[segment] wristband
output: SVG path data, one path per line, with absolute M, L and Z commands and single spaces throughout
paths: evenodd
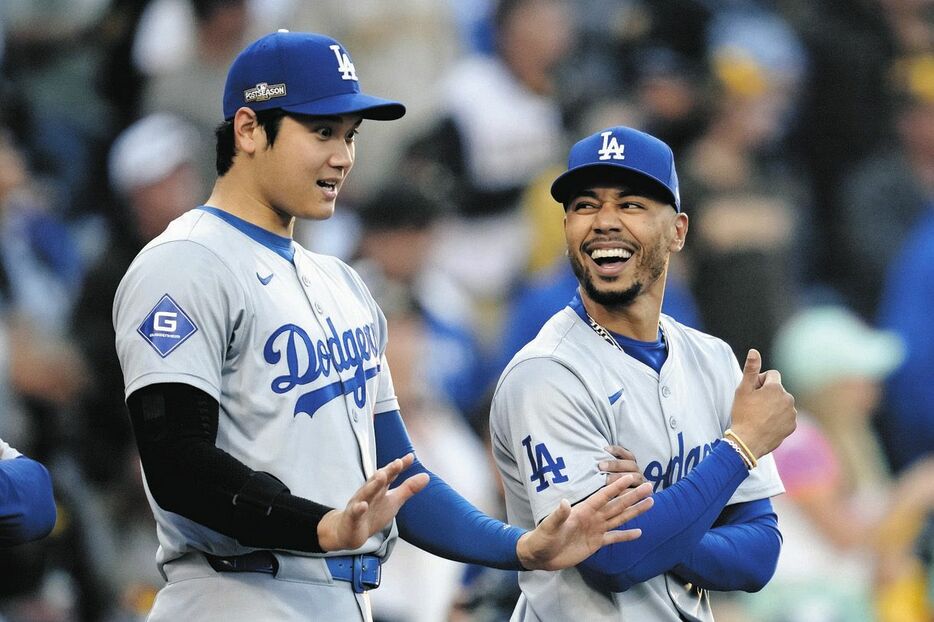
M 730 429 L 727 429 L 724 433 L 724 438 L 728 441 L 734 441 L 731 443 L 745 458 L 750 470 L 757 466 L 757 460 L 755 456 L 748 447 L 737 434 Z

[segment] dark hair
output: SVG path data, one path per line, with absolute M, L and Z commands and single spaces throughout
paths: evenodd
M 219 177 L 227 173 L 231 169 L 236 152 L 234 137 L 233 119 L 219 124 L 215 130 L 216 142 L 216 170 Z M 274 145 L 283 118 L 289 113 L 277 108 L 256 112 L 257 124 L 265 129 L 269 147 Z

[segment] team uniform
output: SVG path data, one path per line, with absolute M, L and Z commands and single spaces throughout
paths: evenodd
M 607 456 L 603 448 L 611 444 L 623 445 L 633 452 L 643 473 L 656 492 L 673 485 L 693 470 L 729 426 L 734 392 L 743 375 L 729 347 L 720 340 L 687 327 L 662 314 L 660 324 L 668 355 L 659 373 L 607 342 L 584 319 L 578 299 L 550 319 L 535 339 L 515 356 L 502 374 L 495 393 L 491 418 L 491 431 L 495 461 L 504 481 L 508 521 L 517 526 L 530 529 L 553 511 L 563 497 L 575 504 L 603 486 L 606 477 L 593 465 Z M 512 619 L 523 622 L 569 620 L 612 621 L 712 620 L 707 594 L 671 573 L 662 573 L 621 592 L 606 592 L 590 586 L 576 567 L 555 572 L 527 572 L 520 575 L 522 594 Z M 784 491 L 771 456 L 764 456 L 728 501 L 732 504 L 767 498 Z M 650 523 L 652 510 L 645 517 Z
M 181 216 L 139 253 L 117 291 L 113 318 L 127 395 L 154 383 L 184 383 L 205 392 L 221 404 L 216 445 L 254 470 L 273 473 L 296 495 L 341 508 L 375 470 L 374 415 L 399 409 L 384 354 L 387 339 L 385 318 L 357 274 L 337 259 L 309 252 L 291 240 L 273 234 L 219 210 L 202 206 Z M 355 593 L 350 582 L 334 580 L 322 555 L 278 552 L 279 574 L 230 575 L 215 572 L 198 552 L 224 556 L 242 555 L 254 550 L 199 523 L 161 508 L 146 489 L 159 532 L 158 565 L 169 583 L 156 600 L 152 619 L 207 619 L 223 609 L 259 619 L 306 619 L 312 611 L 319 618 L 348 620 L 368 617 L 365 595 Z M 387 557 L 396 534 L 395 522 L 354 551 L 340 551 L 341 556 L 358 553 Z M 271 610 L 271 603 L 302 603 L 302 610 Z M 207 588 L 204 580 L 217 582 L 217 590 Z

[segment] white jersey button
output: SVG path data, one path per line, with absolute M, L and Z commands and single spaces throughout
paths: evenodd
M 309 276 L 305 275 L 304 274 L 301 278 L 302 282 L 305 286 L 310 286 L 311 284 L 311 280 Z
M 357 422 L 359 419 L 359 412 L 355 410 L 352 415 L 354 422 Z
M 315 301 L 314 306 L 315 311 L 319 314 L 323 314 L 323 308 L 320 302 L 316 302 Z
M 664 386 L 663 386 L 661 390 L 662 396 L 666 398 L 670 396 L 671 392 L 670 388 L 666 385 Z
M 672 416 L 669 420 L 669 425 L 672 429 L 676 429 L 678 423 L 676 418 Z

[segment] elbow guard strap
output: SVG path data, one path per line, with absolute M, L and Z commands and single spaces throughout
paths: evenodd
M 238 492 L 234 494 L 232 501 L 235 517 L 252 518 L 265 517 L 271 514 L 274 502 L 279 495 L 290 492 L 287 486 L 277 478 L 267 472 L 252 472 Z

